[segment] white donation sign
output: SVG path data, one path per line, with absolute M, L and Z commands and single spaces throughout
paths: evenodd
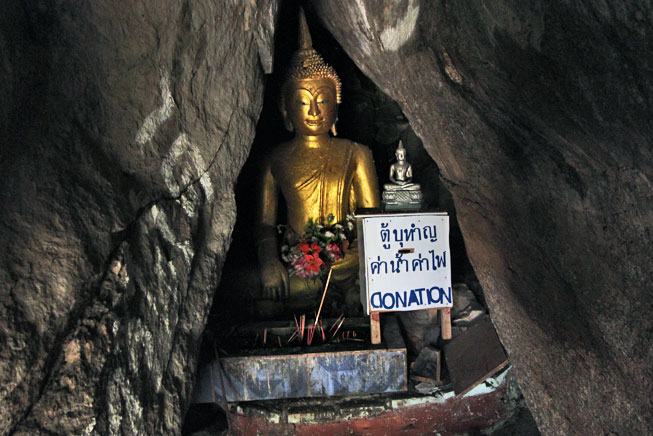
M 451 272 L 451 260 L 449 244 L 449 216 L 445 213 L 403 213 L 399 214 L 357 215 L 360 265 L 361 301 L 367 313 L 374 312 L 408 311 L 433 308 L 452 307 Z

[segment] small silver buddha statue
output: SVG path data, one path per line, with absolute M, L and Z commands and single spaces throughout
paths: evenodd
M 421 209 L 423 196 L 420 185 L 412 181 L 413 177 L 411 164 L 406 159 L 406 151 L 401 140 L 395 154 L 397 161 L 390 166 L 389 177 L 391 183 L 384 184 L 383 201 L 383 206 L 386 211 L 415 211 Z

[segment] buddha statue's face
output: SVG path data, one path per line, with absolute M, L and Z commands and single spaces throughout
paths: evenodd
M 396 152 L 396 156 L 397 160 L 401 161 L 405 160 L 405 151 L 403 150 L 397 150 Z
M 318 79 L 304 79 L 288 83 L 285 98 L 284 116 L 292 125 L 297 135 L 310 136 L 315 136 L 326 134 L 335 122 L 337 108 L 336 91 L 334 83 L 329 78 L 320 78 Z

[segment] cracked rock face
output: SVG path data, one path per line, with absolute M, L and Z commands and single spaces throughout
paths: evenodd
M 488 1 L 443 2 L 406 0 L 400 2 L 320 0 L 314 2 L 317 14 L 361 70 L 399 104 L 441 171 L 442 178 L 453 195 L 468 254 L 483 286 L 494 324 L 515 368 L 526 400 L 543 434 L 644 434 L 652 427 L 652 299 L 651 224 L 653 220 L 653 199 L 651 193 L 653 84 L 652 80 L 653 14 L 649 1 L 630 1 L 617 4 L 583 1 L 554 2 Z
M 230 2 L 201 2 L 138 0 L 126 2 L 97 1 L 84 3 L 8 0 L 0 6 L 0 117 L 3 135 L 0 145 L 0 284 L 0 434 L 29 435 L 52 434 L 99 435 L 178 434 L 190 394 L 199 341 L 235 220 L 233 185 L 249 151 L 261 105 L 263 68 L 271 69 L 272 56 L 271 38 L 277 5 L 274 1 Z
M 199 340 L 236 217 L 232 188 L 249 150 L 261 105 L 263 70 L 270 72 L 277 1 L 207 2 L 136 0 L 119 3 L 102 0 L 90 2 L 5 0 L 0 8 L 0 248 L 0 435 L 89 435 L 178 434 L 188 401 Z M 484 288 L 491 315 L 517 373 L 529 406 L 544 434 L 646 434 L 651 425 L 652 296 L 647 281 L 653 274 L 650 260 L 653 207 L 651 195 L 652 11 L 647 2 L 557 2 L 485 1 L 443 2 L 411 0 L 392 2 L 313 1 L 318 15 L 365 74 L 398 102 L 435 162 L 454 198 L 468 253 Z

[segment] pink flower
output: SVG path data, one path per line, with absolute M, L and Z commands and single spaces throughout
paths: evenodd
M 333 259 L 334 262 L 337 261 L 343 257 L 342 252 L 339 246 L 335 243 L 330 243 L 326 248 L 330 259 Z

